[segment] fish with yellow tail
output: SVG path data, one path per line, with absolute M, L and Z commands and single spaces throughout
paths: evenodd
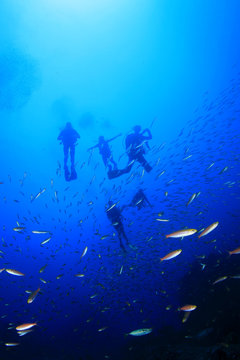
M 184 312 L 184 315 L 182 319 L 182 323 L 188 322 L 187 321 L 188 319 L 191 313 L 192 312 L 187 311 L 189 312 Z
M 27 228 L 23 227 L 17 226 L 19 227 L 15 227 L 14 226 L 13 231 L 17 232 L 21 232 L 25 230 Z
M 26 275 L 21 272 L 14 269 L 5 269 L 6 272 L 12 275 L 19 276 L 24 276 Z
M 84 274 L 78 273 L 74 275 L 76 276 L 75 277 L 79 278 L 84 277 Z
M 168 253 L 168 254 L 161 258 L 159 259 L 162 261 L 168 260 L 172 259 L 176 257 L 180 254 L 181 254 L 182 250 L 183 249 L 179 249 L 177 250 L 176 250 L 172 252 Z
M 178 307 L 178 311 L 181 311 L 190 312 L 196 309 L 198 307 L 195 305 L 185 305 L 183 306 L 179 308 Z
M 214 223 L 210 225 L 202 231 L 198 237 L 198 238 L 202 238 L 201 237 L 206 235 L 213 231 L 219 224 L 219 222 L 214 222 Z
M 38 289 L 31 293 L 29 297 L 28 298 L 27 302 L 28 304 L 32 303 L 35 299 L 40 290 L 40 288 L 38 288 Z
M 47 264 L 43 266 L 42 266 L 39 271 L 39 273 L 41 273 L 46 269 L 47 265 Z
M 37 325 L 37 323 L 25 323 L 23 324 L 22 324 L 16 327 L 16 330 L 19 331 L 24 331 L 29 329 Z
M 231 251 L 229 251 L 229 255 L 233 255 L 236 254 L 234 255 L 240 254 L 240 247 L 237 248 Z
M 171 233 L 167 235 L 166 234 L 166 238 L 180 238 L 192 235 L 198 231 L 195 229 L 184 229 L 182 230 L 181 230 Z

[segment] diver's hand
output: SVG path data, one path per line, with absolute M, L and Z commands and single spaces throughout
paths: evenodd
M 149 140 L 152 139 L 152 135 L 149 129 L 147 128 L 142 131 L 142 136 L 144 133 L 148 133 L 147 134 Z
M 149 129 L 147 128 L 143 130 L 142 133 L 143 135 L 146 131 L 148 134 L 151 134 Z

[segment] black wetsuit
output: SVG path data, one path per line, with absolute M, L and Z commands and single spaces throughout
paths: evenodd
M 127 152 L 129 159 L 128 171 L 130 171 L 134 163 L 134 161 L 137 161 L 142 165 L 146 172 L 151 172 L 152 168 L 148 163 L 144 157 L 143 155 L 145 154 L 144 144 L 149 138 L 144 136 L 142 133 L 132 133 L 127 136 L 125 141 Z
M 78 135 L 77 131 L 72 128 L 66 128 L 62 130 L 58 137 L 58 140 L 61 140 L 63 144 L 64 150 L 64 167 L 65 169 L 67 167 L 68 155 L 70 151 L 71 162 L 71 166 L 74 167 L 75 155 L 75 144 L 78 138 L 80 138 L 79 133 Z
M 144 193 L 142 189 L 140 189 L 134 196 L 131 202 L 127 205 L 123 205 L 121 209 L 122 209 L 122 212 L 125 208 L 132 207 L 137 207 L 138 209 L 139 210 L 144 207 L 146 202 L 151 208 L 152 206 L 151 204 Z
M 151 204 L 144 193 L 142 189 L 140 189 L 135 195 L 132 200 L 129 206 L 135 207 L 135 205 L 138 209 L 139 210 L 143 207 L 145 206 L 145 201 L 149 206 L 153 206 Z
M 67 181 L 72 180 L 77 178 L 77 174 L 76 173 L 74 164 L 75 162 L 75 147 L 77 139 L 81 137 L 80 136 L 76 130 L 71 127 L 65 127 L 61 132 L 58 137 L 58 140 L 62 141 L 63 145 L 64 155 L 64 162 L 65 178 Z M 71 175 L 70 175 L 67 164 L 68 160 L 68 156 L 70 152 L 71 166 Z
M 127 244 L 129 244 L 129 242 L 127 236 L 126 236 L 122 221 L 122 217 L 120 209 L 115 206 L 110 210 L 106 212 L 108 218 L 111 222 L 118 234 L 120 242 L 120 245 L 123 250 L 125 250 L 124 246 L 122 242 L 122 237 L 125 239 Z
M 99 142 L 98 147 L 99 147 L 99 151 L 102 156 L 103 161 L 105 166 L 108 166 L 109 170 L 112 170 L 112 165 L 111 167 L 110 161 L 113 165 L 115 170 L 117 167 L 117 165 L 113 158 L 110 148 L 107 141 L 103 140 L 104 141 Z

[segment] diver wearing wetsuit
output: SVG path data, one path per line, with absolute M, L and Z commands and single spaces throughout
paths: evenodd
M 117 169 L 117 165 L 113 158 L 113 156 L 110 148 L 108 143 L 114 140 L 118 137 L 122 135 L 120 134 L 108 140 L 105 140 L 103 136 L 101 136 L 100 135 L 98 144 L 88 149 L 88 151 L 98 147 L 99 148 L 99 152 L 102 156 L 103 161 L 105 166 L 108 167 L 109 171 L 112 171 L 112 166 L 113 165 L 115 171 Z M 111 164 L 109 163 L 112 163 L 112 165 Z
M 65 127 L 60 133 L 57 139 L 60 140 L 63 145 L 64 155 L 64 161 L 65 179 L 68 181 L 72 180 L 77 178 L 77 174 L 75 168 L 74 161 L 75 163 L 75 148 L 77 140 L 78 138 L 79 140 L 80 136 L 77 131 L 73 128 L 70 122 L 67 122 Z M 68 160 L 68 156 L 70 152 L 71 166 L 71 175 L 70 175 L 67 164 Z
M 151 208 L 152 206 L 148 199 L 144 193 L 142 189 L 140 189 L 134 196 L 131 202 L 127 205 L 123 205 L 121 209 L 122 211 L 126 208 L 131 207 L 137 207 L 138 211 L 139 210 L 146 206 L 144 205 L 147 203 Z
M 135 195 L 132 200 L 129 206 L 134 207 L 136 206 L 138 209 L 139 210 L 144 207 L 146 202 L 151 208 L 152 206 L 148 199 L 144 193 L 142 189 L 140 189 Z
M 129 241 L 125 233 L 125 232 L 122 221 L 122 215 L 120 210 L 117 206 L 113 206 L 113 202 L 110 201 L 109 204 L 109 209 L 106 210 L 106 213 L 109 220 L 110 220 L 112 225 L 115 229 L 117 231 L 120 242 L 120 245 L 124 252 L 126 252 L 126 250 L 123 244 L 122 239 L 123 237 L 126 241 L 126 244 L 130 246 Z
M 145 143 L 148 147 L 147 141 L 152 139 L 152 135 L 149 129 L 146 129 L 141 132 L 141 126 L 137 125 L 133 128 L 134 132 L 130 134 L 126 137 L 125 143 L 127 152 L 129 159 L 129 163 L 127 169 L 128 173 L 131 169 L 135 161 L 138 161 L 144 168 L 146 172 L 151 172 L 152 168 L 148 163 L 144 157 L 145 152 L 144 145 Z M 147 135 L 143 134 L 147 133 Z

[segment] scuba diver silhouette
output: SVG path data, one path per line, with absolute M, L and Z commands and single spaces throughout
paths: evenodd
M 135 161 L 139 162 L 142 165 L 146 172 L 151 172 L 152 168 L 148 163 L 144 157 L 143 155 L 145 154 L 144 143 L 149 148 L 147 141 L 152 139 L 152 135 L 149 129 L 146 129 L 141 132 L 141 126 L 137 125 L 132 129 L 135 131 L 127 136 L 125 141 L 126 149 L 129 159 L 128 169 L 128 173 L 130 171 Z M 143 134 L 147 133 L 147 135 Z
M 142 209 L 146 204 L 151 207 L 153 207 L 152 206 L 148 199 L 144 193 L 142 189 L 140 189 L 134 196 L 130 204 L 128 205 L 124 205 L 122 206 L 122 210 L 128 207 L 137 207 L 138 210 Z
M 75 160 L 75 148 L 77 140 L 78 138 L 79 140 L 80 136 L 77 131 L 73 128 L 70 122 L 67 122 L 65 127 L 60 133 L 57 139 L 60 140 L 63 145 L 64 155 L 64 163 L 65 177 L 66 181 L 77 179 L 77 174 L 75 168 L 74 162 Z M 68 156 L 70 152 L 71 166 L 71 175 L 68 169 L 67 162 L 68 164 Z
M 141 126 L 137 125 L 133 128 L 134 132 L 130 134 L 126 138 L 125 142 L 126 150 L 129 160 L 127 167 L 123 169 L 119 169 L 107 172 L 109 179 L 115 178 L 130 172 L 132 167 L 136 161 L 140 163 L 143 167 L 146 172 L 151 172 L 152 168 L 148 163 L 144 157 L 145 152 L 144 145 L 146 145 L 149 149 L 148 140 L 152 140 L 152 135 L 149 129 L 146 129 L 141 132 Z M 147 135 L 143 134 L 147 133 Z
M 108 167 L 108 171 L 112 171 L 112 164 L 115 171 L 117 169 L 117 165 L 113 158 L 111 150 L 108 143 L 114 140 L 123 134 L 120 134 L 108 140 L 106 140 L 105 141 L 104 136 L 101 136 L 100 135 L 98 144 L 94 146 L 89 148 L 88 151 L 95 149 L 93 148 L 98 148 L 103 160 L 105 167 Z
M 131 244 L 130 244 L 125 232 L 122 221 L 122 214 L 120 209 L 115 205 L 114 205 L 112 201 L 109 201 L 109 207 L 106 211 L 107 216 L 109 220 L 110 220 L 112 225 L 115 229 L 117 231 L 120 243 L 120 246 L 125 253 L 126 251 L 126 250 L 123 244 L 122 239 L 123 237 L 126 241 L 126 243 L 129 247 L 134 248 Z

